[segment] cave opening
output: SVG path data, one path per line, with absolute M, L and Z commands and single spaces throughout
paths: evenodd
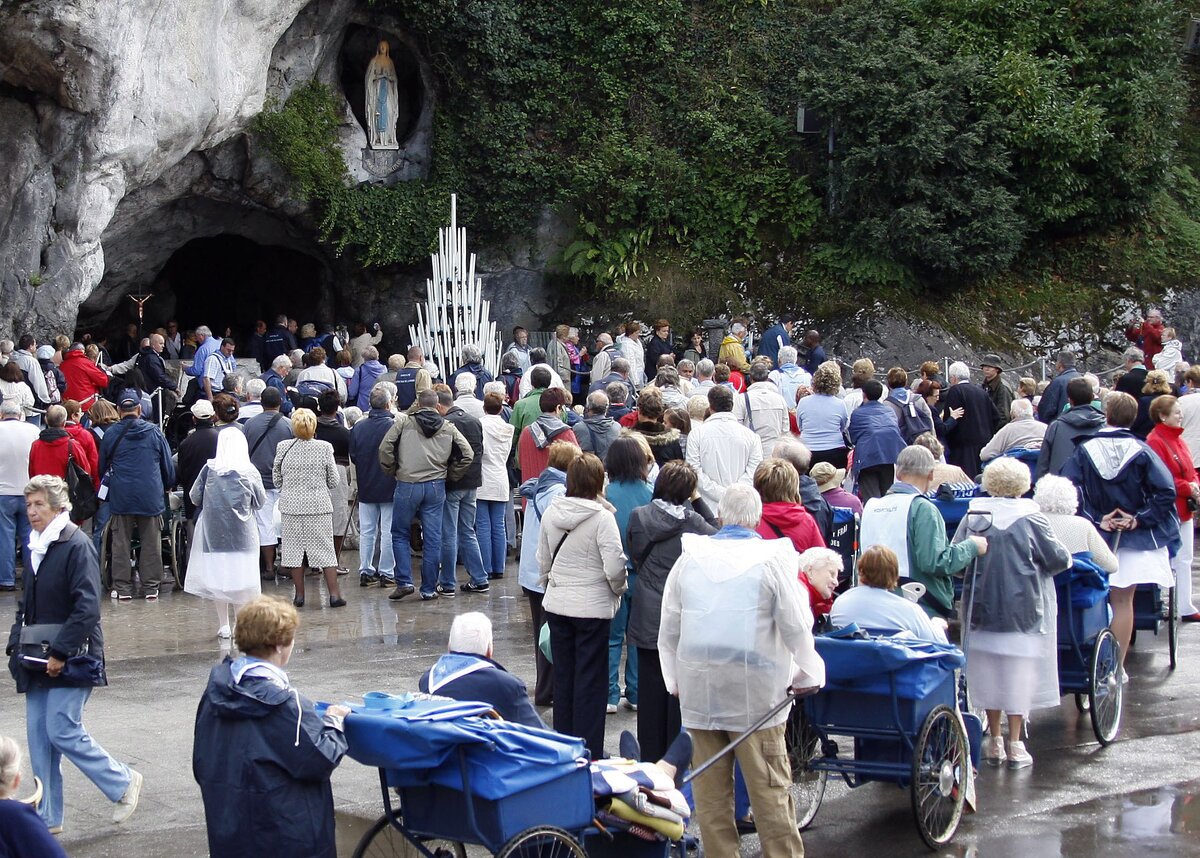
M 396 139 L 402 147 L 417 127 L 423 104 L 423 87 L 420 69 L 417 59 L 409 47 L 393 34 L 368 27 L 351 24 L 347 28 L 339 58 L 339 70 L 341 87 L 355 117 L 364 130 L 369 127 L 365 110 L 366 72 L 381 40 L 386 40 L 398 80 L 398 106 L 396 130 Z
M 332 296 L 327 267 L 314 256 L 287 247 L 259 243 L 240 235 L 225 233 L 214 236 L 193 239 L 175 251 L 160 271 L 150 291 L 164 300 L 147 304 L 147 329 L 164 324 L 168 317 L 177 319 L 181 329 L 187 330 L 206 324 L 218 335 L 230 328 L 240 347 L 258 319 L 271 324 L 280 312 L 306 321 L 331 311 Z

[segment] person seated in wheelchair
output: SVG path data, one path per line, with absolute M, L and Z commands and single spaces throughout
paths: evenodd
M 487 616 L 479 612 L 469 612 L 456 616 L 451 626 L 448 650 L 420 679 L 419 687 L 422 692 L 440 695 L 463 701 L 477 701 L 490 704 L 500 716 L 506 720 L 542 729 L 546 727 L 531 703 L 525 683 L 508 672 L 493 658 L 493 641 L 492 624 Z
M 26 800 L 17 800 L 15 796 L 21 782 L 21 770 L 22 756 L 20 748 L 16 741 L 6 736 L 0 736 L 0 855 L 13 856 L 34 855 L 49 858 L 65 857 L 66 853 L 50 833 L 44 820 L 40 817 L 36 808 L 36 802 L 42 792 L 39 784 L 34 798 Z
M 858 565 L 859 586 L 849 589 L 833 602 L 829 620 L 834 628 L 842 628 L 852 623 L 863 629 L 875 632 L 907 632 L 918 639 L 947 644 L 945 632 L 914 602 L 896 592 L 899 585 L 899 561 L 894 551 L 883 545 L 875 545 L 863 552 Z
M 807 594 L 815 621 L 814 630 L 823 630 L 829 626 L 828 617 L 832 609 L 840 574 L 844 567 L 843 558 L 839 553 L 829 548 L 813 547 L 801 553 L 799 561 L 799 580 Z

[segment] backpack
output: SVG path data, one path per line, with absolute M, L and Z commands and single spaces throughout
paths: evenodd
M 47 392 L 47 399 L 45 404 L 60 404 L 62 401 L 62 395 L 57 382 L 57 375 L 54 368 L 43 370 Z
M 71 505 L 70 519 L 77 523 L 83 522 L 95 515 L 99 506 L 94 484 L 91 477 L 81 465 L 72 453 L 73 441 L 68 438 L 66 477 L 69 498 Z
M 933 430 L 932 420 L 928 418 L 918 410 L 916 405 L 917 395 L 909 393 L 908 403 L 903 403 L 896 399 L 889 397 L 892 404 L 896 407 L 900 432 L 906 444 L 912 444 L 917 437 Z

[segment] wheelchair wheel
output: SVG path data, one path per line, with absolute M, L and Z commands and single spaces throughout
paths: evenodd
M 912 807 L 919 833 L 928 847 L 936 849 L 949 841 L 955 833 L 961 819 L 965 799 L 964 784 L 971 764 L 967 739 L 954 712 L 948 706 L 938 705 L 925 719 L 914 745 L 911 789 Z
M 105 523 L 101 538 L 100 563 L 102 590 L 106 593 L 112 590 L 113 577 L 112 568 L 112 530 L 110 521 Z
M 1173 670 L 1177 667 L 1178 659 L 1178 637 L 1180 621 L 1179 606 L 1177 598 L 1177 586 L 1172 586 L 1169 591 L 1167 625 L 1169 656 L 1169 667 Z
M 1093 649 L 1091 667 L 1091 687 L 1088 694 L 1093 731 L 1102 746 L 1107 746 L 1115 740 L 1120 725 L 1123 697 L 1123 689 L 1119 678 L 1120 660 L 1119 645 L 1110 629 L 1103 629 L 1097 637 Z
M 797 828 L 802 831 L 809 827 L 819 810 L 825 795 L 829 773 L 825 771 L 813 771 L 810 767 L 810 762 L 823 756 L 820 739 L 807 720 L 802 705 L 793 705 L 785 729 L 785 740 L 791 772 L 791 784 L 789 788 L 795 804 Z
M 389 820 L 385 813 L 379 817 L 360 841 L 353 853 L 353 858 L 425 858 L 421 853 Z M 448 840 L 432 839 L 421 841 L 423 846 L 437 858 L 467 858 L 463 843 Z
M 562 829 L 546 826 L 540 826 L 529 829 L 514 836 L 496 854 L 496 858 L 587 858 L 586 852 L 576 838 Z
M 186 520 L 176 519 L 171 522 L 170 537 L 173 559 L 173 570 L 176 580 L 176 591 L 182 591 L 185 583 L 190 546 L 188 540 Z

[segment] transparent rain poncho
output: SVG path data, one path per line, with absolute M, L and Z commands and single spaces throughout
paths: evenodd
M 798 556 L 789 541 L 739 537 L 740 528 L 725 528 L 718 536 L 683 535 L 681 555 L 669 575 L 664 594 L 658 646 L 667 691 L 679 691 L 683 727 L 744 732 L 786 695 L 789 686 L 804 687 L 824 685 L 824 663 L 815 650 L 812 633 L 813 618 L 797 576 Z M 766 728 L 784 722 L 788 711 L 784 710 Z
M 260 475 L 249 459 L 245 436 L 234 427 L 219 432 L 216 456 L 207 462 L 190 490 L 191 500 L 202 508 L 196 524 L 188 565 L 184 591 L 207 598 L 238 603 L 246 602 L 259 594 L 259 543 L 255 512 L 265 501 L 265 492 Z

